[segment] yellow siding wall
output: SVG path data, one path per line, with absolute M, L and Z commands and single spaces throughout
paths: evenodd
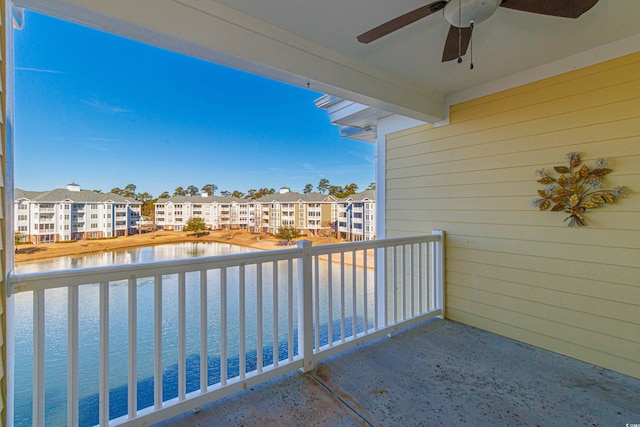
M 428 233 L 435 228 L 447 231 L 446 274 L 446 317 L 640 378 L 640 57 L 638 53 L 453 106 L 450 125 L 436 128 L 427 125 L 390 135 L 387 140 L 386 189 L 386 224 L 388 237 Z M 609 157 L 612 173 L 605 178 L 605 189 L 624 184 L 633 192 L 615 203 L 586 212 L 587 227 L 568 228 L 563 212 L 540 212 L 529 206 L 541 185 L 536 183 L 535 170 L 565 164 L 565 154 L 576 150 L 589 166 L 599 157 Z

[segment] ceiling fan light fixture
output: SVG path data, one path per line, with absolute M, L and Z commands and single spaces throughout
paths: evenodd
M 472 21 L 476 24 L 488 19 L 497 9 L 501 5 L 502 0 L 462 0 L 458 1 L 449 1 L 444 8 L 443 13 L 446 20 L 453 26 L 461 28 L 469 28 Z

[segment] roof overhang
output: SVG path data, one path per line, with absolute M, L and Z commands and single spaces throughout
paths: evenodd
M 640 26 L 636 23 L 640 12 L 640 1 L 633 0 L 610 2 L 603 0 L 578 19 L 557 18 L 499 8 L 493 16 L 474 29 L 474 70 L 454 62 L 439 62 L 448 24 L 438 13 L 368 45 L 357 43 L 356 35 L 400 14 L 424 5 L 424 0 L 408 0 L 402 4 L 381 0 L 318 0 L 310 3 L 292 0 L 93 0 L 14 0 L 17 5 L 161 47 L 353 101 L 359 104 L 426 122 L 436 122 L 446 118 L 449 104 L 475 96 L 486 90 L 494 91 L 561 73 L 618 55 L 640 50 Z

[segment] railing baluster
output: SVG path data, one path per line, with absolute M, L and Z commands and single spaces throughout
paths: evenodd
M 77 286 L 70 286 L 68 289 L 68 367 L 67 390 L 67 424 L 70 426 L 79 426 L 79 375 L 78 371 L 79 355 L 79 290 Z
M 162 276 L 156 275 L 158 276 L 154 276 L 154 405 L 155 409 L 161 409 L 163 405 L 163 380 L 162 357 Z
M 239 338 L 239 373 L 240 379 L 244 379 L 246 376 L 246 312 L 245 289 L 246 284 L 245 279 L 245 267 L 242 263 L 239 267 Z
M 223 386 L 227 384 L 227 270 L 225 266 L 220 269 L 220 384 Z
M 407 320 L 407 286 L 406 265 L 408 261 L 407 253 L 407 245 L 401 245 L 401 275 L 402 287 L 401 291 L 402 311 L 402 320 Z
M 33 426 L 42 427 L 45 425 L 45 290 L 37 290 L 33 292 L 33 342 L 34 346 L 33 363 L 33 383 L 32 422 Z
M 128 370 L 128 419 L 134 419 L 137 413 L 137 282 L 136 278 L 131 277 L 128 281 Z
M 208 303 L 207 274 L 207 270 L 200 270 L 200 389 L 201 393 L 206 392 L 208 385 Z
M 393 314 L 393 324 L 397 323 L 398 319 L 397 306 L 397 294 L 398 290 L 397 275 L 397 246 L 392 246 L 392 263 L 391 268 L 393 276 L 393 290 L 392 294 Z
M 411 244 L 410 247 L 410 275 L 409 279 L 410 289 L 409 296 L 410 312 L 410 316 L 414 318 L 415 312 L 415 290 L 414 292 L 415 284 L 415 276 L 414 278 L 415 270 L 415 245 Z
M 424 276 L 423 262 L 424 263 L 423 253 L 424 243 L 420 243 L 418 246 L 418 311 L 422 315 L 424 307 L 423 303 L 424 293 L 424 283 L 425 285 Z
M 278 262 L 274 260 L 273 265 L 272 279 L 273 281 L 272 285 L 273 293 L 273 337 L 272 341 L 273 349 L 272 354 L 273 352 L 273 366 L 274 368 L 278 367 L 279 361 L 279 339 L 278 322 L 279 318 L 278 313 Z
M 380 264 L 379 254 L 382 250 L 383 256 L 383 260 L 386 260 L 386 250 L 383 248 L 377 248 L 373 249 L 374 261 L 374 276 L 373 274 L 374 282 L 374 329 L 377 330 L 382 327 L 381 323 L 386 317 L 386 308 L 385 310 L 386 302 L 386 279 L 379 276 L 385 274 L 385 266 Z
M 256 266 L 256 297 L 257 305 L 256 309 L 257 325 L 257 372 L 260 373 L 263 371 L 263 363 L 264 365 L 263 356 L 263 288 L 262 265 L 260 261 Z
M 288 358 L 289 362 L 292 362 L 294 358 L 294 343 L 293 330 L 294 332 L 293 323 L 293 306 L 294 308 L 293 299 L 293 261 L 289 259 L 287 263 L 288 267 L 288 295 L 287 297 L 288 309 Z
M 328 284 L 327 288 L 328 296 L 328 333 L 328 343 L 329 347 L 333 347 L 333 287 L 332 264 L 332 260 L 333 254 L 329 254 L 328 258 L 327 269 L 328 273 L 327 276 Z
M 319 273 L 319 257 L 315 255 L 314 260 L 314 281 L 313 285 L 314 297 L 314 326 L 315 352 L 319 351 L 320 345 L 320 295 L 319 290 L 320 286 Z
M 340 322 L 341 338 L 341 342 L 345 343 L 345 271 L 344 252 L 340 252 Z
M 356 251 L 355 248 L 352 252 L 352 336 L 353 338 L 357 337 L 357 274 Z
M 424 261 L 426 265 L 427 271 L 425 272 L 427 281 L 427 299 L 426 303 L 428 311 L 433 309 L 433 254 L 433 243 L 429 243 L 427 246 L 427 253 L 425 254 Z
M 363 315 L 363 331 L 365 335 L 369 333 L 368 322 L 368 259 L 368 251 L 366 248 L 363 253 Z
M 100 339 L 99 349 L 100 353 L 99 384 L 99 420 L 100 426 L 108 426 L 109 420 L 109 282 L 101 282 L 99 286 L 99 291 L 100 295 L 99 299 Z
M 186 395 L 186 295 L 185 272 L 180 272 L 178 275 L 178 399 L 181 401 L 185 399 Z
M 389 275 L 390 270 L 393 271 L 393 270 L 389 268 L 388 257 L 388 248 L 384 247 L 382 250 L 383 257 L 382 262 L 383 264 L 381 268 L 382 272 L 382 285 L 381 287 L 383 291 L 380 300 L 382 302 L 381 313 L 382 327 L 386 327 L 388 325 L 389 313 L 388 311 L 389 307 L 388 300 L 389 302 L 389 293 L 388 289 Z

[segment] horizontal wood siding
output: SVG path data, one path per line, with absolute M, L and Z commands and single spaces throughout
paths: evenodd
M 386 225 L 388 238 L 425 233 L 435 228 L 447 231 L 446 274 L 446 317 L 640 378 L 640 77 L 640 52 L 451 107 L 450 125 L 435 128 L 428 125 L 388 135 L 386 159 Z M 622 184 L 633 191 L 616 203 L 586 212 L 587 227 L 568 228 L 563 212 L 540 212 L 529 205 L 542 187 L 536 181 L 535 170 L 565 164 L 565 154 L 576 150 L 589 166 L 599 157 L 609 157 L 612 173 L 605 178 L 605 189 Z

